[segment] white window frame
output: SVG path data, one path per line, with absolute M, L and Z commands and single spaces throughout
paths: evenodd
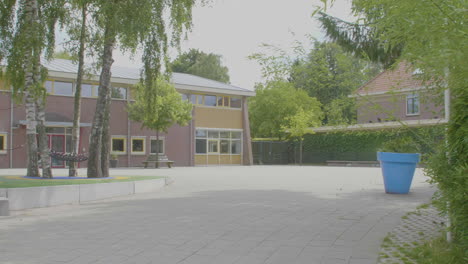
M 3 137 L 4 138 L 3 145 L 3 150 L 0 150 L 0 154 L 7 154 L 8 140 L 8 133 L 4 132 L 0 132 L 0 137 Z
M 213 128 L 209 128 L 197 127 L 195 130 L 195 145 L 197 139 L 202 139 L 206 140 L 206 153 L 200 153 L 196 152 L 196 144 L 195 147 L 195 154 L 198 155 L 242 155 L 243 151 L 243 130 L 241 129 L 233 129 Z M 220 137 L 221 135 L 220 133 L 218 138 L 212 138 L 208 137 L 209 131 L 215 131 L 219 133 L 222 132 L 240 132 L 240 138 L 232 138 L 232 134 L 231 133 L 229 138 L 224 138 Z M 229 153 L 221 153 L 221 140 L 228 140 L 229 142 Z M 240 153 L 232 153 L 232 142 L 235 141 L 240 141 Z M 218 152 L 210 152 L 209 145 L 209 141 L 217 141 L 218 148 Z M 196 131 L 198 130 L 205 130 L 206 132 L 206 136 L 204 137 L 200 137 L 196 136 Z
M 415 116 L 420 115 L 420 110 L 421 108 L 419 95 L 418 93 L 414 93 L 412 94 L 408 94 L 406 97 L 405 106 L 406 104 L 406 115 L 409 116 Z M 414 113 L 409 113 L 408 104 L 409 106 L 409 101 L 410 99 L 413 100 L 412 102 L 414 105 L 414 99 L 417 99 L 418 107 L 418 111 Z
M 132 136 L 131 139 L 131 145 L 130 143 L 131 153 L 133 155 L 145 155 L 146 153 L 146 136 Z M 143 140 L 143 151 L 134 151 L 133 148 L 133 140 Z
M 115 135 L 111 136 L 111 154 L 118 155 L 125 155 L 127 152 L 127 136 L 124 136 Z M 122 151 L 114 151 L 113 149 L 113 145 L 112 143 L 113 139 L 122 139 L 124 140 L 123 147 L 124 145 L 124 150 Z
M 165 137 L 160 136 L 159 139 L 162 143 L 163 147 L 162 145 L 162 151 L 164 151 L 157 154 L 161 154 L 164 155 L 165 153 L 166 142 Z M 150 139 L 150 143 L 149 147 L 150 145 L 149 153 L 152 154 L 156 154 L 156 152 L 152 152 L 151 149 L 151 141 L 153 140 L 157 140 L 157 137 L 153 136 L 151 136 Z

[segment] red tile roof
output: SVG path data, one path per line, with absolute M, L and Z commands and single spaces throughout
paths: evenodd
M 414 70 L 406 63 L 401 63 L 393 69 L 389 69 L 379 74 L 375 77 L 359 88 L 356 93 L 362 95 L 376 93 L 383 93 L 394 90 L 410 89 L 414 89 L 418 88 L 422 86 L 422 82 L 414 78 L 413 73 Z

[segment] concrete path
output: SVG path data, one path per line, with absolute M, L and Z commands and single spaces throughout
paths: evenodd
M 73 205 L 16 212 L 14 216 L 0 219 L 0 263 L 107 263 L 210 264 L 234 263 L 239 264 L 279 264 L 320 263 L 376 264 L 381 242 L 388 232 L 398 225 L 403 214 L 414 209 L 420 204 L 428 202 L 434 190 L 425 182 L 426 178 L 418 170 L 413 181 L 412 192 L 408 195 L 385 195 L 379 168 L 271 166 L 227 167 L 156 169 L 119 169 L 111 171 L 113 175 L 152 175 L 171 176 L 175 182 L 160 192 L 95 202 L 82 205 Z M 0 170 L 0 174 L 22 174 L 25 170 Z M 56 175 L 67 173 L 56 169 Z

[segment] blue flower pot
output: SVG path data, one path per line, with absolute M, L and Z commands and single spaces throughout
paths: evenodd
M 377 152 L 377 158 L 381 165 L 384 180 L 385 192 L 392 194 L 406 194 L 409 192 L 412 181 L 417 164 L 420 160 L 420 154 L 416 153 L 401 153 L 381 152 Z

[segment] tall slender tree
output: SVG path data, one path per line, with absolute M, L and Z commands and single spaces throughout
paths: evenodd
M 98 10 L 93 16 L 96 26 L 100 28 L 103 35 L 101 46 L 97 48 L 100 52 L 100 62 L 102 67 L 99 85 L 99 93 L 92 128 L 90 142 L 91 147 L 89 152 L 88 169 L 87 173 L 88 177 L 107 177 L 109 173 L 109 161 L 110 145 L 109 132 L 111 93 L 110 85 L 111 73 L 111 68 L 113 61 L 113 51 L 117 44 L 123 49 L 133 51 L 142 46 L 144 51 L 143 59 L 144 67 L 142 77 L 147 87 L 151 87 L 153 80 L 157 79 L 162 66 L 168 64 L 167 50 L 170 45 L 179 45 L 183 29 L 191 27 L 191 13 L 195 0 L 177 0 L 169 1 L 147 0 L 128 0 L 124 1 L 110 0 L 98 0 L 95 4 Z
M 50 166 L 49 152 L 45 130 L 45 98 L 46 92 L 43 86 L 47 71 L 41 66 L 41 56 L 45 53 L 46 57 L 51 57 L 55 44 L 55 25 L 57 21 L 63 21 L 63 12 L 64 0 L 56 0 L 52 1 L 22 0 L 18 2 L 13 0 L 7 0 L 0 3 L 1 16 L 0 21 L 2 28 L 0 32 L 0 59 L 7 58 L 6 77 L 13 87 L 13 95 L 18 102 L 24 99 L 27 125 L 26 124 L 28 163 L 27 176 L 39 176 L 38 153 L 41 157 L 41 163 L 44 177 L 48 178 L 52 177 Z M 40 142 L 38 146 L 38 137 Z

